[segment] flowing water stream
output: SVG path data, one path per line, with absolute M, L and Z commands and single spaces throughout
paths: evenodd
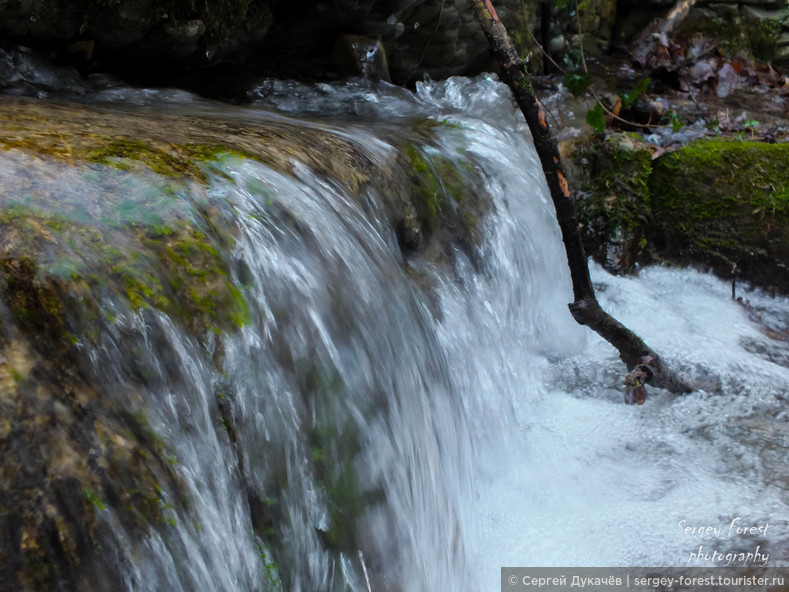
M 205 191 L 177 196 L 185 204 L 207 201 L 234 230 L 236 242 L 226 254 L 249 307 L 249 318 L 238 331 L 196 341 L 163 312 L 126 310 L 108 295 L 104 307 L 116 306 L 95 347 L 83 347 L 88 371 L 119 406 L 141 413 L 172 456 L 188 502 L 165 490 L 160 500 L 167 523 L 140 534 L 121 523 L 111 505 L 99 512 L 103 559 L 122 575 L 124 589 L 185 591 L 330 590 L 426 592 L 498 590 L 500 566 L 652 566 L 723 565 L 693 552 L 740 553 L 760 548 L 771 566 L 789 566 L 789 412 L 789 347 L 767 335 L 731 297 L 728 283 L 692 270 L 646 268 L 636 277 L 614 277 L 596 266 L 591 270 L 602 304 L 703 389 L 681 397 L 653 389 L 644 407 L 623 406 L 623 368 L 611 346 L 574 322 L 566 307 L 572 295 L 562 243 L 537 157 L 507 88 L 489 77 L 420 83 L 416 92 L 370 83 L 311 87 L 268 81 L 249 94 L 253 105 L 240 109 L 177 96 L 195 110 L 245 118 L 306 117 L 311 123 L 364 145 L 370 159 L 384 163 L 394 155 L 390 140 L 409 119 L 430 118 L 438 122 L 436 153 L 477 167 L 493 200 L 479 252 L 470 256 L 458 248 L 447 266 L 413 257 L 409 268 L 430 279 L 434 296 L 405 272 L 396 238 L 375 194 L 361 204 L 301 163 L 288 175 L 253 161 L 229 157 L 214 165 Z M 774 328 L 787 328 L 789 301 L 755 291 L 746 295 Z M 149 106 L 168 99 L 165 91 L 115 91 L 96 95 L 92 100 Z M 101 186 L 50 171 L 54 183 L 71 183 L 64 199 L 100 203 Z M 770 524 L 762 534 L 741 536 L 728 527 Z M 21 166 L 18 155 L 0 155 L 2 171 Z M 721 528 L 718 536 L 682 530 L 685 526 Z M 221 370 L 210 360 L 221 350 Z

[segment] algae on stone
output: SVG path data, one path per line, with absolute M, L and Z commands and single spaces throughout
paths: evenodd
M 789 144 L 770 144 L 722 139 L 697 141 L 653 159 L 648 146 L 634 135 L 616 134 L 602 141 L 592 140 L 579 149 L 575 158 L 586 162 L 586 176 L 577 205 L 580 219 L 584 225 L 585 244 L 589 253 L 599 261 L 621 271 L 631 271 L 636 263 L 659 261 L 685 265 L 694 264 L 713 269 L 724 277 L 730 277 L 735 264 L 738 276 L 764 286 L 789 292 L 789 165 Z
M 185 503 L 178 493 L 183 488 L 166 456 L 162 443 L 125 411 L 114 405 L 101 391 L 84 379 L 65 332 L 64 310 L 51 304 L 62 300 L 62 287 L 55 278 L 38 279 L 33 263 L 4 259 L 0 327 L 0 452 L 2 459 L 0 486 L 0 523 L 4 531 L 0 541 L 0 552 L 5 560 L 0 570 L 3 583 L 16 590 L 99 589 L 104 585 L 121 586 L 121 574 L 113 573 L 99 557 L 99 515 L 111 504 L 119 522 L 131 530 L 166 526 L 165 504 L 152 501 L 166 499 L 179 505 Z M 18 304 L 34 314 L 15 324 L 11 309 Z
M 0 486 L 0 521 L 12 534 L 0 540 L 0 552 L 14 560 L 19 570 L 6 577 L 19 589 L 52 589 L 60 581 L 78 589 L 97 589 L 120 578 L 97 564 L 105 511 L 117 515 L 132 547 L 156 529 L 163 536 L 188 506 L 173 456 L 147 422 L 143 403 L 150 387 L 161 381 L 161 368 L 178 368 L 178 360 L 166 346 L 152 351 L 146 340 L 168 340 L 161 326 L 172 327 L 206 355 L 206 363 L 221 373 L 223 348 L 216 334 L 233 333 L 252 319 L 245 295 L 249 279 L 232 253 L 240 227 L 238 206 L 226 194 L 231 186 L 265 196 L 270 189 L 259 179 L 244 186 L 235 173 L 251 158 L 280 173 L 298 178 L 307 168 L 324 187 L 345 192 L 387 232 L 408 221 L 421 237 L 420 244 L 400 245 L 405 255 L 419 254 L 433 263 L 447 262 L 458 246 L 472 254 L 481 237 L 481 221 L 491 204 L 483 176 L 469 154 L 455 154 L 443 144 L 440 136 L 465 133 L 458 125 L 422 120 L 418 138 L 410 143 L 397 136 L 383 158 L 370 156 L 363 145 L 322 129 L 284 123 L 224 121 L 163 114 L 154 127 L 143 116 L 88 106 L 52 105 L 50 113 L 38 103 L 11 100 L 0 106 L 0 384 L 0 441 L 4 482 Z M 344 401 L 344 386 L 332 372 L 316 366 L 292 368 L 299 392 L 320 401 L 309 441 L 315 451 L 310 468 L 317 475 L 326 507 L 326 522 L 316 535 L 333 554 L 356 549 L 362 518 L 383 496 L 379 486 L 360 483 L 354 470 L 360 435 L 355 425 L 335 425 L 333 410 L 319 407 Z M 274 553 L 285 528 L 278 499 L 287 486 L 285 471 L 275 460 L 265 493 L 247 493 L 254 531 Z M 123 339 L 123 356 L 114 369 L 123 379 L 106 385 L 84 359 L 83 350 L 98 352 L 112 339 Z M 216 388 L 215 427 L 231 451 L 235 430 L 231 391 Z M 339 298 L 330 302 L 337 314 L 351 316 L 356 312 Z M 287 203 L 268 204 L 290 222 Z M 247 215 L 263 220 L 269 212 L 266 208 Z M 32 462 L 23 451 L 39 451 Z M 237 460 L 241 475 L 245 460 Z
M 789 144 L 771 144 L 726 140 L 696 141 L 656 160 L 650 181 L 653 209 L 649 238 L 659 252 L 673 260 L 708 264 L 723 275 L 730 274 L 735 263 L 743 277 L 763 285 L 789 292 L 789 148 Z
M 199 334 L 205 330 L 228 331 L 244 324 L 248 311 L 239 287 L 235 285 L 226 258 L 221 251 L 232 248 L 233 240 L 229 230 L 221 230 L 222 221 L 199 216 L 199 208 L 192 212 L 192 220 L 176 207 L 165 202 L 156 213 L 150 200 L 139 202 L 129 195 L 113 200 L 110 193 L 102 193 L 104 202 L 86 214 L 80 211 L 75 221 L 74 209 L 67 199 L 61 201 L 60 213 L 51 212 L 58 195 L 48 195 L 40 186 L 37 191 L 39 205 L 35 207 L 12 202 L 6 209 L 0 209 L 0 226 L 4 237 L 0 242 L 0 252 L 6 261 L 30 261 L 36 268 L 36 282 L 45 283 L 50 277 L 61 286 L 65 297 L 73 298 L 86 321 L 79 329 L 88 336 L 103 306 L 100 301 L 108 296 L 125 300 L 132 309 L 152 307 L 161 310 Z M 24 308 L 24 299 L 20 297 L 10 303 L 18 319 L 22 320 L 33 313 Z M 99 174 L 98 184 L 106 189 L 124 187 Z M 107 169 L 106 176 L 118 176 Z M 161 187 L 155 184 L 153 191 L 161 191 Z M 7 276 L 6 283 L 14 279 Z
M 426 140 L 423 144 L 406 143 L 401 149 L 404 167 L 407 171 L 409 206 L 408 214 L 401 219 L 399 230 L 401 245 L 406 251 L 423 250 L 435 235 L 438 241 L 445 244 L 456 244 L 471 253 L 481 240 L 480 221 L 491 205 L 489 196 L 484 188 L 481 175 L 470 163 L 462 159 L 450 160 Z
M 114 141 L 101 157 L 75 160 L 75 151 L 47 155 L 14 147 L 1 153 L 2 175 L 17 175 L 15 183 L 4 183 L 0 198 L 0 405 L 4 419 L 0 426 L 0 455 L 3 459 L 0 489 L 0 552 L 14 568 L 0 571 L 0 579 L 18 590 L 69 589 L 100 589 L 104 586 L 120 587 L 121 574 L 112 572 L 99 558 L 101 513 L 111 506 L 114 518 L 130 533 L 169 528 L 175 521 L 173 509 L 184 507 L 183 486 L 173 468 L 172 456 L 147 423 L 143 414 L 120 405 L 80 367 L 80 350 L 98 345 L 119 314 L 156 309 L 167 314 L 186 331 L 198 337 L 208 331 L 234 331 L 249 318 L 242 290 L 233 279 L 226 254 L 233 245 L 232 229 L 212 207 L 216 205 L 184 199 L 197 178 L 197 164 L 186 167 L 145 144 Z M 116 387 L 134 391 L 151 378 L 145 361 L 131 345 L 124 370 L 135 380 Z

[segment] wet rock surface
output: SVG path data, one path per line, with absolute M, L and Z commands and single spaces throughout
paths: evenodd
M 0 448 L 1 457 L 0 520 L 4 534 L 0 546 L 0 584 L 11 589 L 25 590 L 121 588 L 121 576 L 100 560 L 100 550 L 107 541 L 106 507 L 124 509 L 117 516 L 124 533 L 132 533 L 128 552 L 155 533 L 167 538 L 174 513 L 189 507 L 170 449 L 155 434 L 143 412 L 134 412 L 128 403 L 145 399 L 141 390 L 162 380 L 159 373 L 176 376 L 179 360 L 166 358 L 167 346 L 158 347 L 156 359 L 145 353 L 149 340 L 167 342 L 159 315 L 165 315 L 186 338 L 205 345 L 204 357 L 220 373 L 223 353 L 212 336 L 235 332 L 249 320 L 244 294 L 245 270 L 231 255 L 236 229 L 232 211 L 205 196 L 212 182 L 233 183 L 223 163 L 253 159 L 287 175 L 306 165 L 362 202 L 373 193 L 389 196 L 386 202 L 371 205 L 376 216 L 383 212 L 405 256 L 418 253 L 442 265 L 450 263 L 452 248 L 472 250 L 481 238 L 481 221 L 490 204 L 477 171 L 444 159 L 432 145 L 437 121 L 412 122 L 389 159 L 374 159 L 352 140 L 315 126 L 246 113 L 244 120 L 160 111 L 154 124 L 146 107 L 114 108 L 7 98 L 0 107 L 0 278 Z M 88 350 L 104 355 L 121 343 L 134 354 L 124 357 L 118 376 L 103 377 L 81 352 Z M 220 398 L 214 411 L 233 440 L 229 402 Z M 429 293 L 425 277 L 403 263 L 410 278 Z M 271 512 L 256 507 L 266 527 L 271 527 Z M 147 327 L 141 334 L 134 318 Z
M 121 409 L 91 379 L 89 370 L 79 364 L 70 328 L 79 305 L 67 295 L 67 283 L 51 276 L 42 278 L 33 260 L 17 258 L 4 247 L 0 260 L 2 279 L 0 310 L 0 403 L 3 418 L 0 428 L 0 453 L 2 457 L 0 493 L 0 521 L 4 534 L 0 543 L 0 583 L 6 589 L 29 590 L 118 588 L 122 578 L 99 559 L 98 513 L 111 504 L 124 510 L 117 516 L 131 531 L 162 528 L 165 523 L 164 505 L 185 503 L 179 496 L 180 485 L 163 444 L 149 428 L 144 416 Z

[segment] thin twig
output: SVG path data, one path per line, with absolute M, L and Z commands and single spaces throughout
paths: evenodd
M 537 40 L 529 29 L 529 34 L 532 40 L 537 46 L 543 54 L 546 57 L 553 63 L 562 74 L 566 74 L 566 71 L 560 66 L 556 63 L 550 55 L 546 53 L 544 48 Z M 555 115 L 551 111 L 547 106 L 543 105 L 546 111 L 550 116 L 553 120 L 557 126 L 561 125 L 559 121 Z
M 563 68 L 552 58 L 550 54 L 546 52 L 544 48 L 534 36 L 530 30 L 529 34 L 532 40 L 542 52 L 545 58 L 546 57 L 562 74 L 566 74 L 566 70 Z
M 738 264 L 734 263 L 731 270 L 731 299 L 736 301 L 736 281 L 737 265 Z
M 630 121 L 620 117 L 604 105 L 601 100 L 591 87 L 586 90 L 590 94 L 606 113 L 619 122 L 632 126 L 650 129 L 655 128 L 668 128 L 673 126 L 666 124 L 642 124 Z
M 684 67 L 680 69 L 681 75 L 688 89 L 688 93 L 693 102 L 697 109 L 697 114 L 701 114 L 702 110 L 700 106 L 696 100 L 694 95 L 691 89 L 691 85 L 689 81 L 685 72 L 685 68 Z
M 429 38 L 422 54 L 405 80 L 406 83 L 411 80 L 424 59 L 430 46 L 436 35 L 441 23 L 441 18 L 443 13 L 443 9 L 445 4 L 444 0 L 440 0 L 439 5 L 440 7 L 436 22 L 436 25 Z
M 537 46 L 545 57 L 563 74 L 566 74 L 566 71 L 557 63 L 553 59 L 545 50 L 544 48 L 534 36 L 530 29 L 529 34 L 532 40 Z M 557 118 L 548 107 L 543 104 L 543 106 L 547 112 L 553 120 L 557 126 L 560 126 L 561 124 Z

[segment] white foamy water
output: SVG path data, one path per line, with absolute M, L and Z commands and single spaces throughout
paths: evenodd
M 401 252 L 376 194 L 361 204 L 299 162 L 288 175 L 255 162 L 228 158 L 216 164 L 206 191 L 177 197 L 185 204 L 209 203 L 238 236 L 232 250 L 224 254 L 250 308 L 251 321 L 236 333 L 195 342 L 163 315 L 117 311 L 91 358 L 96 379 L 122 408 L 141 412 L 178 462 L 174 470 L 187 487 L 188 503 L 179 504 L 175 493 L 161 493 L 170 524 L 126 532 L 111 509 L 103 515 L 106 557 L 121 573 L 127 590 L 328 590 L 432 592 L 499 590 L 500 566 L 671 566 L 720 564 L 691 558 L 700 546 L 723 554 L 761 549 L 774 567 L 789 564 L 789 470 L 784 466 L 789 440 L 787 345 L 771 340 L 730 296 L 730 284 L 695 271 L 649 268 L 636 277 L 615 278 L 596 266 L 591 271 L 604 307 L 639 334 L 671 365 L 700 386 L 681 397 L 652 388 L 645 406 L 623 405 L 624 367 L 608 344 L 573 321 L 566 307 L 572 295 L 564 251 L 537 157 L 507 88 L 491 77 L 419 84 L 416 96 L 383 84 L 309 87 L 267 83 L 258 89 L 264 109 L 248 108 L 244 116 L 265 118 L 269 109 L 323 116 L 318 126 L 368 147 L 371 160 L 384 163 L 396 156 L 387 131 L 401 119 L 430 117 L 440 122 L 431 151 L 480 170 L 494 204 L 476 266 L 459 251 L 448 270 L 414 258 L 409 264 L 436 279 L 438 315 L 404 270 Z M 789 301 L 755 292 L 746 295 L 772 325 L 786 328 Z M 100 200 L 101 188 L 87 181 L 68 200 Z M 717 539 L 684 533 L 682 526 L 721 528 Z M 743 536 L 728 531 L 735 526 L 770 526 L 763 535 Z M 218 347 L 224 360 L 220 369 L 211 360 Z M 219 106 L 199 103 L 206 114 Z M 146 367 L 145 381 L 132 370 Z
M 730 284 L 699 272 L 648 268 L 636 278 L 614 278 L 596 266 L 592 272 L 604 306 L 660 352 L 671 364 L 709 389 L 678 396 L 652 388 L 646 405 L 634 408 L 621 404 L 623 371 L 612 348 L 595 335 L 584 335 L 582 348 L 570 352 L 562 345 L 542 356 L 522 347 L 525 336 L 504 346 L 509 368 L 530 369 L 529 386 L 508 391 L 472 386 L 487 391 L 481 407 L 488 410 L 484 429 L 506 434 L 503 444 L 482 445 L 484 475 L 475 505 L 478 563 L 484 567 L 483 589 L 494 589 L 499 581 L 498 565 L 549 566 L 723 566 L 728 562 L 713 555 L 759 552 L 774 566 L 785 566 L 789 560 L 788 472 L 784 466 L 789 439 L 785 402 L 789 387 L 789 370 L 752 353 L 754 345 L 786 355 L 786 344 L 776 343 L 764 335 L 743 308 L 730 300 Z M 786 312 L 787 301 L 749 293 L 753 305 Z M 743 534 L 737 528 L 761 525 L 764 536 Z M 683 530 L 688 527 L 713 528 L 705 533 Z
M 612 347 L 592 332 L 574 325 L 565 307 L 572 298 L 551 207 L 543 207 L 547 192 L 531 146 L 520 145 L 509 125 L 485 135 L 486 126 L 477 125 L 469 149 L 487 157 L 493 185 L 500 185 L 499 219 L 494 220 L 487 276 L 468 276 L 463 289 L 445 287 L 445 317 L 439 332 L 471 423 L 470 441 L 474 443 L 475 490 L 467 500 L 468 544 L 479 589 L 497 589 L 500 566 L 722 566 L 731 560 L 719 558 L 758 551 L 770 566 L 785 566 L 789 560 L 789 471 L 783 466 L 789 446 L 787 344 L 766 336 L 763 323 L 753 322 L 745 308 L 731 300 L 731 284 L 692 270 L 649 268 L 632 278 L 616 278 L 593 264 L 592 274 L 603 306 L 642 337 L 699 389 L 681 397 L 653 388 L 643 408 L 622 405 L 624 369 Z M 787 327 L 789 300 L 740 291 L 773 327 Z M 467 105 L 474 100 L 453 95 L 452 102 Z

